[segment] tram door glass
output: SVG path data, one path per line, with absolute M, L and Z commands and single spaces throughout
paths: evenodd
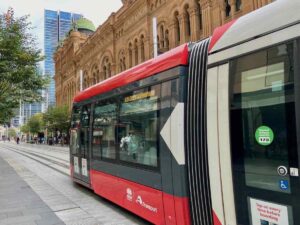
M 232 162 L 236 211 L 238 225 L 295 225 L 300 224 L 299 215 L 299 200 L 298 153 L 296 129 L 295 99 L 294 92 L 294 74 L 293 43 L 281 45 L 233 60 L 230 65 L 231 93 L 230 126 Z
M 86 158 L 88 157 L 89 138 L 90 117 L 90 105 L 86 106 L 84 106 L 82 110 L 81 117 L 80 136 L 80 153 L 81 157 Z
M 79 146 L 78 135 L 79 130 L 78 129 L 80 125 L 80 114 L 81 112 L 79 107 L 74 107 L 76 108 L 73 108 L 71 124 L 70 144 L 70 150 L 72 155 L 78 154 L 79 150 Z

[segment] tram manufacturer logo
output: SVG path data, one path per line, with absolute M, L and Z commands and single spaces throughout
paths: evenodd
M 131 189 L 129 188 L 127 188 L 126 191 L 127 195 L 127 199 L 128 201 L 132 201 L 133 197 L 133 193 Z
M 152 206 L 151 206 L 143 201 L 141 196 L 139 194 L 136 200 L 136 203 L 140 204 L 141 206 L 155 213 L 157 213 L 158 209 L 157 211 L 157 208 L 156 208 Z

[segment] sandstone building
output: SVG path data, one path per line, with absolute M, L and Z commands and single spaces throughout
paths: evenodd
M 153 17 L 157 17 L 158 48 L 160 54 L 186 42 L 199 40 L 210 36 L 215 28 L 243 15 L 263 6 L 274 0 L 122 0 L 123 6 L 116 12 L 111 14 L 107 20 L 95 30 L 92 23 L 86 19 L 80 20 L 69 33 L 63 43 L 61 43 L 54 55 L 55 69 L 56 105 L 62 105 L 66 104 L 71 107 L 73 97 L 80 89 L 80 70 L 83 74 L 83 89 L 123 71 L 153 57 L 152 22 Z

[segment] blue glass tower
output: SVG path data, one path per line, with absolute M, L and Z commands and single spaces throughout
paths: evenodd
M 46 92 L 47 105 L 46 107 L 55 105 L 55 82 L 53 78 L 54 74 L 54 66 L 53 55 L 60 41 L 62 41 L 65 37 L 71 28 L 73 22 L 81 18 L 83 16 L 80 14 L 75 14 L 61 11 L 45 10 L 44 13 L 44 44 L 45 58 L 44 71 L 46 75 L 50 75 L 52 79 L 51 80 L 49 88 Z

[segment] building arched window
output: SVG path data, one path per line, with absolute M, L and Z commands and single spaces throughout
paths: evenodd
M 175 44 L 178 45 L 180 44 L 180 27 L 179 14 L 177 10 L 174 14 L 175 28 Z
M 121 50 L 119 54 L 119 71 L 121 72 L 125 70 L 126 70 L 126 60 L 124 50 Z
M 198 1 L 199 0 L 196 0 L 195 3 L 195 4 L 197 7 L 197 9 L 199 17 L 198 16 L 199 26 L 200 30 L 204 29 L 203 28 L 202 12 L 200 5 Z
M 87 78 L 84 78 L 83 87 L 83 89 L 86 89 L 88 86 L 88 82 Z
M 92 73 L 92 84 L 95 84 L 99 82 L 99 70 L 97 65 L 96 64 L 93 68 Z
M 145 48 L 144 39 L 144 35 L 141 35 L 140 39 L 140 43 L 141 57 L 141 62 L 144 62 L 145 60 Z
M 106 56 L 103 60 L 103 66 L 102 64 L 103 74 L 103 78 L 105 79 L 109 79 L 107 78 L 111 77 L 111 63 L 109 62 L 109 58 L 107 57 Z
M 123 59 L 121 57 L 120 59 L 119 62 L 120 60 L 119 65 L 119 71 L 122 72 L 123 70 Z
M 124 54 L 123 61 L 123 70 L 124 70 L 128 69 L 126 67 L 126 59 Z
M 133 63 L 132 54 L 133 56 L 132 49 L 132 43 L 129 43 L 128 51 L 129 61 L 129 68 L 132 67 L 132 61 Z
M 165 33 L 165 46 L 166 50 L 169 50 L 169 32 L 166 28 Z
M 93 74 L 93 79 L 92 77 L 93 81 L 93 84 L 96 84 L 97 82 L 97 76 L 95 72 Z
M 185 24 L 186 28 L 186 32 L 185 36 L 186 34 L 189 38 L 191 35 L 191 29 L 190 16 L 189 9 L 189 5 L 185 5 L 184 10 L 185 23 L 187 24 Z
M 159 31 L 161 32 L 159 33 L 160 39 L 160 48 L 164 48 L 165 47 L 164 44 L 164 38 L 165 40 L 164 35 L 165 37 L 164 31 L 164 27 L 165 26 L 161 25 Z
M 241 4 L 242 4 L 241 0 L 236 0 L 235 5 L 236 11 L 239 11 L 241 8 Z
M 135 39 L 134 46 L 134 51 L 135 61 L 135 65 L 139 64 L 138 63 L 138 41 L 139 40 Z
M 229 0 L 225 0 L 225 13 L 226 17 L 229 17 L 231 12 L 231 7 L 229 3 Z
M 86 72 L 84 72 L 83 79 L 83 89 L 85 89 L 89 86 L 88 79 L 88 73 Z

